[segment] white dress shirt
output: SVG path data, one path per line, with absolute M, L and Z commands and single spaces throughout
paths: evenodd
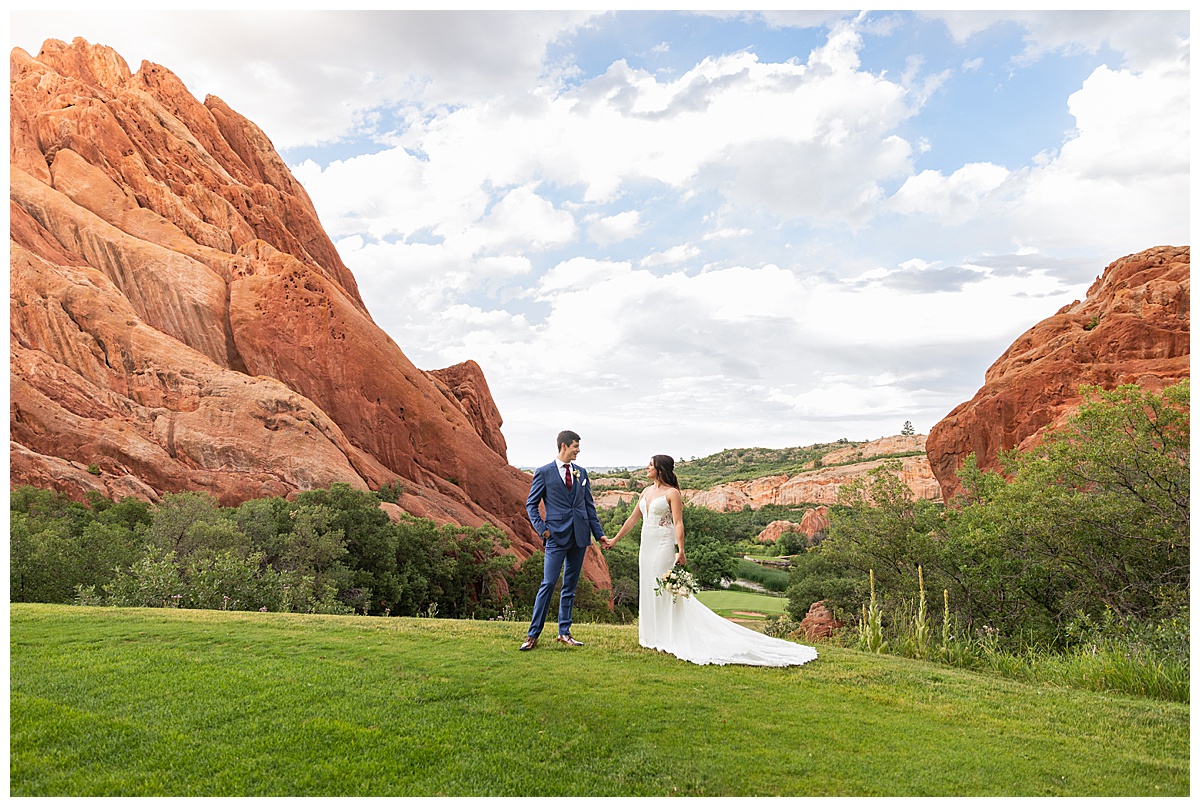
M 558 468 L 558 472 L 560 477 L 565 485 L 566 481 L 567 468 L 568 464 L 556 458 L 556 463 Z

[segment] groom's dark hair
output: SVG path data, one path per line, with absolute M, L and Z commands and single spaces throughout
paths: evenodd
M 579 435 L 573 431 L 569 430 L 564 430 L 558 434 L 556 446 L 559 450 L 565 445 L 569 445 L 581 439 Z

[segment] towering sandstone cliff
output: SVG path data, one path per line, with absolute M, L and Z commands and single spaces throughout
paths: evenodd
M 523 512 L 529 477 L 508 464 L 500 417 L 479 367 L 473 362 L 427 373 L 415 367 L 370 317 L 354 280 L 318 221 L 314 208 L 263 132 L 212 95 L 200 104 L 168 69 L 146 62 L 134 74 L 114 50 L 77 39 L 69 44 L 50 39 L 36 58 L 15 48 L 10 59 L 10 431 L 11 483 L 53 487 L 79 498 L 89 491 L 154 500 L 165 492 L 203 489 L 227 504 L 345 482 L 364 490 L 398 480 L 405 490 L 399 506 L 416 515 L 472 526 L 493 523 L 507 531 L 520 558 L 541 547 Z M 589 554 L 584 573 L 607 588 L 608 572 L 598 551 Z
M 931 430 L 927 443 L 928 458 L 947 501 L 960 489 L 956 473 L 967 454 L 974 452 L 981 468 L 996 469 L 998 453 L 1014 448 L 1027 449 L 1038 444 L 1046 431 L 1061 425 L 1080 404 L 1079 386 L 1094 385 L 1108 390 L 1131 382 L 1156 392 L 1190 376 L 1190 247 L 1161 246 L 1122 258 L 1109 265 L 1089 289 L 1085 300 L 1074 302 L 1022 334 L 987 371 L 984 385 L 971 400 L 958 406 Z

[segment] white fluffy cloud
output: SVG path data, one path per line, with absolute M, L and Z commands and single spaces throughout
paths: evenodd
M 588 227 L 589 237 L 599 246 L 603 247 L 626 240 L 638 234 L 643 228 L 640 213 L 635 210 L 631 210 L 604 217 L 594 217 Z
M 928 169 L 910 177 L 886 203 L 886 209 L 951 225 L 964 225 L 982 241 L 988 233 L 1007 232 L 1015 235 L 1011 247 L 1036 246 L 1042 249 L 1089 249 L 1115 257 L 1161 243 L 1187 243 L 1189 212 L 1186 202 L 1190 184 L 1190 76 L 1186 65 L 1168 60 L 1145 72 L 1098 67 L 1065 102 L 1077 127 L 1055 153 L 1043 153 L 1033 164 L 1014 170 L 987 163 L 967 164 L 948 175 Z M 1163 204 L 1168 199 L 1179 200 L 1179 204 Z
M 169 67 L 199 96 L 215 93 L 263 128 L 294 165 L 375 318 L 419 366 L 433 368 L 472 358 L 480 362 L 499 405 L 512 461 L 528 465 L 550 453 L 553 433 L 566 426 L 584 433 L 585 463 L 641 462 L 648 454 L 700 455 L 724 448 L 892 435 L 906 419 L 924 431 L 980 385 L 985 368 L 1020 332 L 1082 294 L 1092 276 L 1123 253 L 1188 239 L 1190 174 L 1190 75 L 1186 13 L 1128 12 L 721 12 L 694 28 L 731 23 L 727 39 L 691 40 L 688 16 L 566 12 L 76 12 L 12 13 L 12 42 L 35 53 L 45 35 L 110 44 L 136 67 L 143 57 Z M 1069 113 L 1076 127 L 1027 161 L 974 152 L 959 164 L 929 162 L 946 121 L 923 118 L 927 103 L 962 77 L 1048 64 L 1064 55 L 1090 61 L 1091 75 L 1058 98 L 1029 107 Z M 651 25 L 635 50 L 619 26 Z M 1021 41 L 999 56 L 996 43 L 1015 32 Z M 940 64 L 924 49 L 937 39 L 945 43 Z
M 889 201 L 888 206 L 898 212 L 913 215 L 926 215 L 949 224 L 959 224 L 976 217 L 988 195 L 999 189 L 1009 175 L 1008 169 L 987 163 L 970 163 L 946 176 L 937 171 L 926 170 L 908 178 L 903 185 Z
M 1055 53 L 1095 53 L 1105 46 L 1121 54 L 1124 64 L 1133 69 L 1143 69 L 1159 62 L 1165 54 L 1170 58 L 1186 52 L 1188 45 L 1185 20 L 1188 12 L 1180 10 L 1142 11 L 1131 13 L 1126 11 L 1089 10 L 1083 11 L 952 11 L 924 12 L 927 16 L 941 19 L 958 42 L 967 42 L 975 35 L 1001 24 L 1016 23 L 1024 30 L 1025 49 L 1013 57 L 1014 63 L 1028 63 Z
M 484 217 L 465 236 L 477 250 L 525 249 L 536 252 L 574 240 L 577 228 L 572 213 L 554 208 L 553 204 L 539 195 L 530 186 L 523 186 L 506 193 Z
M 252 118 L 280 148 L 327 143 L 376 128 L 380 108 L 399 107 L 411 111 L 453 104 L 474 104 L 497 95 L 517 95 L 553 71 L 546 63 L 547 46 L 588 22 L 596 13 L 573 11 L 322 11 L 298 9 L 225 12 L 125 9 L 13 12 L 10 16 L 10 41 L 36 55 L 45 37 L 71 41 L 76 35 L 115 48 L 135 71 L 143 59 L 169 67 L 199 97 L 212 93 Z

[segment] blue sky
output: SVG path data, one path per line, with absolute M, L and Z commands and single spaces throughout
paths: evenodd
M 907 11 L 589 12 L 566 9 L 528 12 L 12 12 L 10 42 L 36 55 L 43 39 L 80 37 L 115 48 L 135 71 L 143 58 L 172 69 L 198 98 L 216 94 L 263 129 L 305 186 L 374 317 L 417 365 L 430 370 L 472 358 L 482 365 L 502 415 L 512 464 L 544 462 L 561 427 L 584 434 L 582 461 L 594 465 L 642 464 L 649 455 L 702 456 L 725 448 L 871 439 L 897 433 L 907 420 L 923 433 L 981 386 L 986 369 L 1019 334 L 1078 298 L 1110 261 L 1151 246 L 1190 242 L 1190 18 L 1188 12 L 913 12 Z

